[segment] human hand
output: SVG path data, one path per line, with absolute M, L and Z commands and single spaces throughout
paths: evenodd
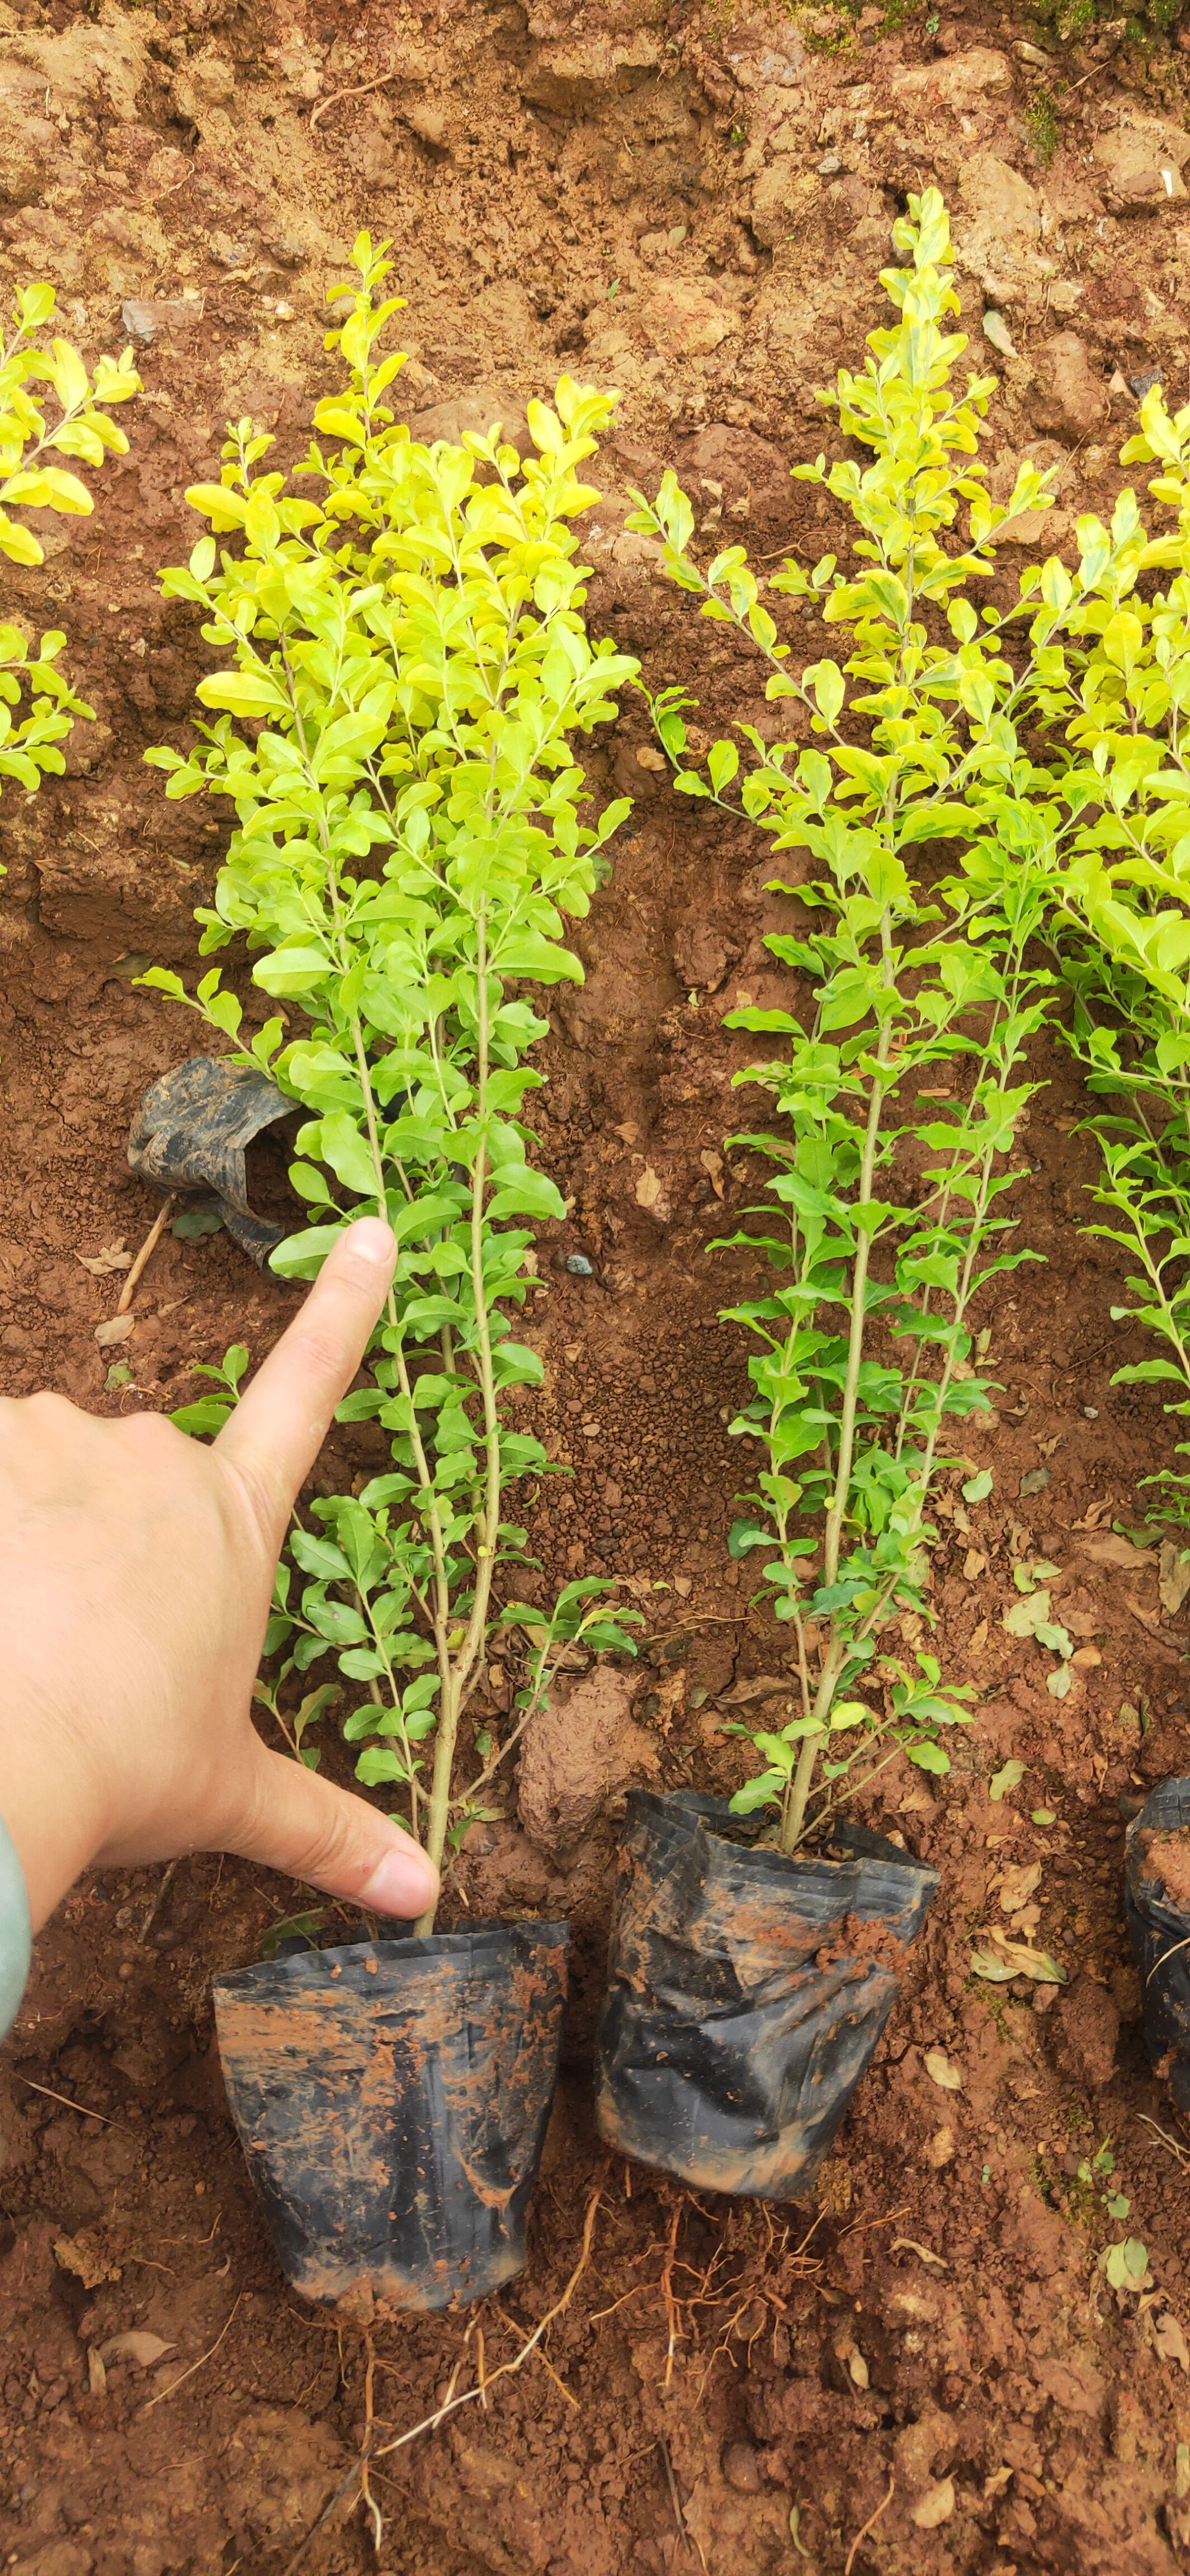
M 0 1807 L 24 1870 L 35 1929 L 89 1861 L 131 1866 L 199 1850 L 230 1850 L 380 1912 L 413 1918 L 434 1901 L 438 1873 L 407 1833 L 365 1802 L 263 1744 L 249 1716 L 276 1568 L 292 1505 L 361 1358 L 390 1281 L 396 1250 L 387 1226 L 366 1218 L 345 1230 L 304 1303 L 210 1448 L 194 1443 L 159 1414 L 100 1421 L 53 1393 L 0 1403 Z

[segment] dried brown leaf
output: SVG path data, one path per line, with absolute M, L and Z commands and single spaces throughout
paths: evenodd
M 1181 2324 L 1173 2312 L 1168 2310 L 1154 2322 L 1153 2331 L 1155 2347 L 1164 2360 L 1178 2365 L 1183 2372 L 1190 2373 L 1190 2353 Z
M 870 2384 L 870 2376 L 868 2366 L 862 2353 L 851 2338 L 842 2338 L 835 2346 L 836 2357 L 846 2369 L 853 2385 L 861 2391 L 867 2391 Z
M 102 1246 L 95 1256 L 86 1256 L 76 1253 L 75 1258 L 93 1276 L 100 1278 L 130 1269 L 133 1256 L 125 1248 L 122 1241 L 109 1246 Z
M 1009 1867 L 1004 1873 L 1000 1883 L 999 1898 L 1000 1907 L 1005 1913 L 1014 1914 L 1024 1907 L 1040 1883 L 1043 1867 L 1039 1860 L 1028 1864 L 1019 1864 Z
M 94 1339 L 99 1348 L 110 1348 L 127 1340 L 135 1326 L 135 1317 L 130 1313 L 118 1314 L 99 1323 L 94 1329 Z
M 738 1707 L 791 1692 L 792 1684 L 789 1676 L 762 1675 L 746 1677 L 733 1684 L 729 1689 L 717 1695 L 718 1705 L 729 1708 Z
M 659 1222 L 666 1222 L 670 1213 L 670 1205 L 662 1182 L 652 1166 L 648 1164 L 638 1177 L 635 1186 L 635 1198 L 638 1205 L 656 1217 Z
M 1107 1568 L 1142 1571 L 1153 1568 L 1155 1560 L 1151 1552 L 1138 1548 L 1120 1534 L 1112 1532 L 1099 1535 L 1079 1541 L 1081 1552 L 1097 1565 Z
M 107 2339 L 98 2349 L 98 2356 L 102 2364 L 128 2359 L 142 2369 L 149 2367 L 176 2349 L 176 2343 L 164 2340 L 153 2332 L 132 2329 L 121 2332 Z
M 958 2092 L 963 2088 L 963 2072 L 940 2048 L 928 2050 L 924 2059 L 925 2068 L 932 2081 L 942 2089 Z
M 1169 1616 L 1176 1616 L 1190 1589 L 1190 1552 L 1184 1553 L 1173 1541 L 1164 1541 L 1160 1547 L 1158 1588 L 1161 1601 Z
M 910 2513 L 910 2519 L 917 2528 L 924 2530 L 934 2530 L 951 2518 L 955 2509 L 955 2492 L 953 2480 L 947 2477 L 929 2489 Z

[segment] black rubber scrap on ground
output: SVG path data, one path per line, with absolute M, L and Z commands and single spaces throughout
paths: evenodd
M 261 1072 L 226 1059 L 195 1056 L 157 1079 L 144 1094 L 130 1130 L 127 1152 L 130 1169 L 163 1193 L 213 1194 L 228 1232 L 260 1267 L 285 1235 L 287 1229 L 253 1214 L 246 1195 L 245 1148 L 261 1131 L 295 1111 L 295 1106 Z

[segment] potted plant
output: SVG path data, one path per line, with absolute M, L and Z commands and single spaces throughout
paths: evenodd
M 776 883 L 804 907 L 806 927 L 766 942 L 791 975 L 789 1007 L 734 1009 L 726 1023 L 772 1036 L 774 1053 L 736 1078 L 770 1095 L 774 1125 L 728 1140 L 770 1167 L 764 1202 L 729 1243 L 766 1263 L 767 1287 L 726 1310 L 753 1335 L 752 1398 L 732 1428 L 760 1445 L 765 1461 L 729 1541 L 791 1638 L 786 1706 L 764 1730 L 743 1726 L 761 1766 L 728 1802 L 637 1794 L 630 1801 L 600 2043 L 599 2119 L 616 2145 L 699 2186 L 785 2199 L 808 2191 L 886 2020 L 938 1878 L 898 1844 L 849 1823 L 847 1804 L 901 1756 L 936 1776 L 948 1772 L 947 1735 L 971 1718 L 972 1688 L 947 1685 L 927 1648 L 932 1510 L 949 1480 L 948 1514 L 961 1530 L 993 1479 L 946 1445 L 947 1430 L 990 1407 L 973 1364 L 972 1303 L 991 1279 L 1028 1259 L 1005 1207 L 1019 1122 L 1035 1090 L 1024 1061 L 1054 980 L 1026 954 L 1046 915 L 1047 871 L 1012 789 L 1022 767 L 1016 729 L 1041 683 L 1063 600 L 1032 574 L 1017 609 L 978 617 L 968 589 L 993 568 L 993 535 L 1014 512 L 1046 506 L 1045 478 L 1025 466 L 1006 510 L 986 499 L 977 450 L 995 379 L 950 380 L 966 341 L 941 327 L 956 306 L 946 210 L 929 190 L 896 228 L 909 265 L 884 276 L 900 321 L 871 335 L 866 369 L 825 397 L 872 460 L 795 468 L 845 502 L 857 529 L 857 574 L 787 563 L 770 584 L 851 637 L 851 656 L 795 670 L 739 545 L 701 570 L 690 551 L 694 515 L 671 474 L 632 524 L 664 539 L 668 571 L 713 620 L 732 622 L 769 664 L 768 698 L 793 703 L 795 739 L 770 745 L 744 725 L 750 768 L 728 740 L 690 764 L 679 689 L 651 701 L 676 788 L 741 813 L 814 867 Z M 1013 620 L 1027 623 L 1023 680 L 1003 650 Z M 970 505 L 969 544 L 949 554 L 941 539 Z M 958 846 L 958 864 L 921 864 L 925 845 Z
M 533 1275 L 533 1221 L 564 1215 L 557 1186 L 531 1163 L 524 1100 L 541 1079 L 527 1059 L 546 1028 L 525 987 L 582 978 L 563 921 L 585 912 L 621 803 L 588 827 L 570 738 L 608 720 L 635 663 L 586 636 L 582 563 L 569 522 L 597 497 L 578 478 L 615 400 L 562 379 L 554 408 L 528 407 L 535 452 L 525 463 L 497 435 L 428 447 L 413 440 L 384 398 L 403 360 L 377 348 L 397 301 L 376 296 L 390 263 L 361 233 L 352 314 L 329 337 L 350 364 L 350 386 L 317 406 L 300 494 L 260 465 L 270 441 L 245 420 L 228 439 L 221 480 L 188 495 L 212 528 L 163 588 L 199 606 L 224 663 L 197 691 L 210 716 L 189 756 L 156 750 L 170 798 L 201 792 L 231 798 L 239 820 L 203 928 L 206 953 L 246 939 L 255 984 L 280 1006 L 249 1042 L 240 1005 L 210 970 L 194 998 L 205 1020 L 303 1112 L 290 1179 L 314 1220 L 271 1257 L 283 1278 L 310 1278 L 349 1219 L 380 1210 L 400 1244 L 394 1282 L 361 1385 L 339 1418 L 377 1420 L 391 1436 L 391 1466 L 356 1492 L 320 1499 L 294 1521 L 265 1647 L 280 1665 L 259 1693 L 302 1761 L 319 1759 L 309 1734 L 348 1685 L 344 1731 L 364 1785 L 397 1792 L 404 1821 L 437 1863 L 476 1815 L 568 1645 L 629 1647 L 596 1579 L 569 1584 L 549 1611 L 510 1596 L 527 1538 L 507 1513 L 511 1487 L 548 1465 L 539 1443 L 512 1427 L 509 1397 L 541 1376 L 541 1361 L 510 1329 Z M 288 2275 L 302 2293 L 348 2307 L 436 2307 L 485 2294 L 522 2266 L 525 2210 L 554 2083 L 565 1976 L 566 1926 L 532 1921 L 438 1930 L 427 1915 L 413 1933 L 276 1958 L 219 1979 L 215 2006 L 230 2103 Z M 521 1654 L 522 1686 L 503 1732 L 465 1723 L 496 1632 Z M 220 1427 L 247 1360 L 237 1349 L 182 1424 L 199 1433 Z M 143 981 L 186 1001 L 179 978 L 153 969 Z M 291 1693 L 330 1660 L 340 1678 Z

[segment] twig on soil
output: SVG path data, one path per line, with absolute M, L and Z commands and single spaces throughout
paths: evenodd
M 860 2546 L 870 2534 L 892 2500 L 895 2490 L 895 2477 L 890 2475 L 888 2488 L 881 2501 L 852 2541 L 844 2567 L 844 2576 L 850 2576 Z
M 1168 2149 L 1184 2171 L 1190 2166 L 1190 2158 L 1183 2144 L 1160 2127 L 1158 2123 L 1147 2115 L 1139 2114 L 1138 2118 L 1145 2125 L 1149 2127 Z
M 126 2125 L 119 2122 L 49 2088 L 19 2074 L 18 2080 L 34 2091 L 82 2115 L 93 2119 L 103 2124 L 125 2129 Z
M 360 2478 L 360 2460 L 355 2458 L 348 2471 L 335 2490 L 284 2572 L 284 2576 L 296 2576 L 296 2572 L 306 2557 L 315 2540 L 332 2518 L 352 2487 Z
M 146 1941 L 160 1910 L 162 1903 L 172 1881 L 178 1862 L 174 1860 L 169 1863 L 164 1872 L 137 1940 L 141 1946 Z
M 401 76 L 397 70 L 390 70 L 363 83 L 337 91 L 320 103 L 313 111 L 309 120 L 308 131 L 312 132 L 319 121 L 333 106 L 343 101 L 372 91 Z
M 116 1314 L 121 1315 L 129 1311 L 137 1286 L 156 1248 L 175 1204 L 175 1195 L 171 1194 L 166 1200 L 126 1275 L 116 1309 Z
M 1108 67 L 1109 63 L 1114 60 L 1114 53 L 1106 56 L 1103 62 L 1094 66 L 1090 71 L 1083 75 L 1060 94 L 1056 104 L 1060 113 L 1070 96 Z
M 230 2329 L 243 2296 L 241 2291 L 236 2297 L 224 2326 L 212 2346 L 166 2388 L 158 2392 L 141 2411 L 145 2414 L 172 2394 L 211 2359 L 220 2347 Z
M 899 2237 L 892 2241 L 891 2251 L 906 2249 L 914 2251 L 927 2265 L 943 2269 L 949 2269 L 947 2261 L 921 2242 L 907 2237 Z
M 899 2207 L 879 2218 L 855 2222 L 842 2232 L 845 2237 L 892 2223 L 905 2214 L 910 2204 L 901 2204 Z
M 663 2437 L 659 2437 L 656 2446 L 660 2453 L 664 2468 L 675 2520 L 683 2546 L 688 2549 L 692 2536 L 689 2532 L 678 2492 L 667 2443 Z M 699 2557 L 703 2556 L 700 2548 Z

